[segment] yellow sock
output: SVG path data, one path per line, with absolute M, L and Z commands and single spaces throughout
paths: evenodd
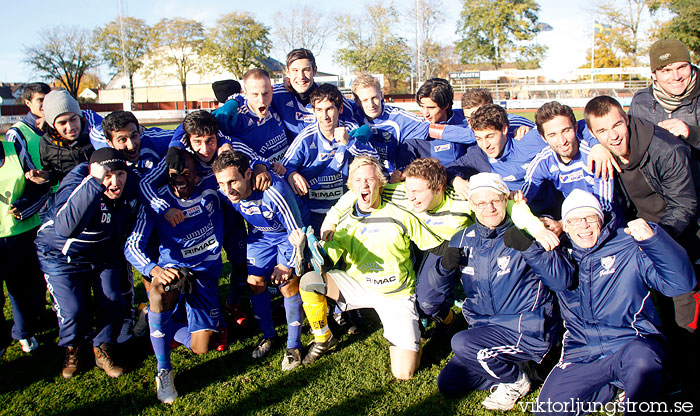
M 443 324 L 447 325 L 451 324 L 455 317 L 455 316 L 454 312 L 450 309 L 446 318 L 445 317 L 442 321 Z
M 303 303 L 303 308 L 308 319 L 316 342 L 325 342 L 332 336 L 327 323 L 327 302 L 326 297 L 315 292 L 308 292 L 300 289 L 300 292 Z

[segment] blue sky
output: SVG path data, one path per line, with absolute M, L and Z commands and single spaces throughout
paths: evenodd
M 27 0 L 6 2 L 3 6 L 3 40 L 0 44 L 0 81 L 32 81 L 38 79 L 23 62 L 23 47 L 37 44 L 40 27 L 61 24 L 93 28 L 115 19 L 118 15 L 118 0 L 112 0 Z M 344 0 L 309 1 L 269 0 L 254 2 L 211 0 L 200 1 L 170 0 L 122 0 L 128 15 L 144 19 L 151 25 L 164 17 L 185 17 L 197 19 L 207 26 L 213 25 L 220 14 L 236 11 L 248 11 L 271 27 L 275 11 L 283 11 L 291 5 L 311 5 L 332 14 L 359 13 L 361 3 Z M 541 9 L 540 20 L 551 25 L 554 31 L 539 34 L 538 43 L 549 46 L 548 56 L 542 66 L 554 75 L 578 67 L 584 63 L 586 49 L 590 44 L 592 14 L 579 1 L 565 0 L 540 0 Z M 463 2 L 456 0 L 443 0 L 446 20 L 435 32 L 441 43 L 451 43 L 457 40 L 455 28 Z M 332 54 L 338 43 L 329 39 L 318 57 L 319 70 L 326 72 L 343 73 L 343 69 L 333 62 Z M 102 81 L 107 83 L 111 74 L 104 68 L 99 71 Z M 408 1 L 395 1 L 399 8 L 407 8 Z M 407 23 L 405 36 L 410 37 L 413 26 Z M 285 54 L 273 53 L 273 57 L 282 60 Z

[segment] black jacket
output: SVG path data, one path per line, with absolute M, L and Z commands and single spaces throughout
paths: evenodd
M 65 176 L 76 166 L 81 163 L 89 161 L 89 159 L 94 150 L 89 137 L 89 131 L 84 120 L 82 120 L 82 130 L 80 135 L 76 141 L 72 142 L 64 141 L 55 131 L 51 130 L 43 135 L 40 142 L 39 147 L 40 156 L 43 169 L 49 173 L 51 186 L 57 183 Z
M 691 159 L 689 146 L 661 128 L 648 121 L 631 116 L 629 130 L 630 162 L 629 169 L 639 169 L 652 190 L 662 198 L 666 204 L 666 208 L 659 222 L 675 239 L 688 229 L 697 227 L 698 209 L 697 193 L 700 182 L 700 167 L 697 160 Z M 636 218 L 637 208 L 629 197 L 625 183 L 616 174 L 616 193 L 628 219 Z
M 689 136 L 686 141 L 696 149 L 700 149 L 700 77 L 694 89 L 691 93 L 676 110 L 669 114 L 654 98 L 651 86 L 636 92 L 630 104 L 629 115 L 648 120 L 655 124 L 671 118 L 678 119 L 685 122 L 689 127 Z M 698 71 L 695 66 L 693 70 Z

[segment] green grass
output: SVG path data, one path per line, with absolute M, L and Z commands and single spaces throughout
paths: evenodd
M 134 345 L 126 352 L 129 364 L 128 373 L 118 379 L 111 379 L 94 367 L 69 381 L 60 377 L 64 350 L 55 346 L 58 339 L 55 317 L 48 306 L 41 320 L 43 329 L 38 336 L 41 347 L 30 355 L 24 354 L 15 341 L 0 360 L 0 415 L 38 414 L 43 415 L 91 414 L 119 415 L 142 414 L 148 415 L 179 414 L 215 415 L 220 414 L 271 415 L 413 415 L 498 414 L 485 410 L 480 404 L 487 392 L 474 392 L 462 398 L 452 399 L 443 396 L 437 391 L 436 378 L 450 356 L 449 338 L 430 342 L 424 346 L 421 367 L 412 380 L 399 382 L 393 378 L 389 364 L 388 343 L 384 340 L 378 319 L 372 310 L 362 311 L 365 323 L 361 334 L 342 337 L 339 348 L 313 365 L 300 367 L 292 372 L 285 373 L 279 370 L 285 343 L 279 342 L 268 357 L 254 361 L 250 355 L 259 335 L 253 327 L 242 334 L 233 334 L 232 343 L 226 351 L 197 356 L 183 347 L 176 347 L 172 353 L 175 381 L 180 396 L 172 406 L 162 404 L 156 400 L 154 380 L 156 361 L 149 349 L 148 338 Z M 281 298 L 273 300 L 278 334 L 286 334 Z M 222 301 L 228 290 L 227 280 L 222 278 L 220 288 Z M 137 287 L 137 302 L 146 300 L 141 283 Z M 305 325 L 302 341 L 307 344 L 312 338 Z M 451 332 L 463 329 L 466 324 L 461 319 Z M 8 301 L 4 311 L 7 319 L 12 319 Z M 535 391 L 524 400 L 536 400 Z M 523 414 L 517 407 L 510 414 Z

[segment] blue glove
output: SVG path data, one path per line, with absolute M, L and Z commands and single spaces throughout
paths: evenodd
M 216 118 L 219 124 L 219 128 L 224 134 L 229 135 L 230 129 L 235 125 L 237 118 L 239 103 L 236 99 L 229 99 L 223 106 L 216 109 L 212 113 Z

